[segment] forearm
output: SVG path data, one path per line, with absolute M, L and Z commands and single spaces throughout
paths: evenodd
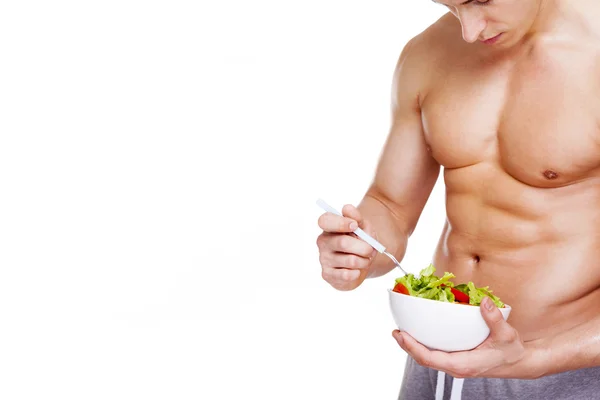
M 546 358 L 547 364 L 543 375 L 548 375 L 571 370 L 600 366 L 600 315 L 556 336 L 541 341 L 537 346 L 539 350 L 547 354 Z
M 385 246 L 387 251 L 392 254 L 401 262 L 406 252 L 407 245 L 409 236 L 412 229 L 407 220 L 401 217 L 397 208 L 392 209 L 387 201 L 372 191 L 369 191 L 365 196 L 359 205 L 358 208 L 365 219 L 369 221 L 375 233 L 376 239 Z M 394 269 L 394 264 L 387 256 L 378 253 L 371 266 L 367 277 L 372 278 L 384 275 Z

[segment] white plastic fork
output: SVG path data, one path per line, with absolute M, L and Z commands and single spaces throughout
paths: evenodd
M 366 242 L 374 248 L 380 253 L 385 255 L 393 261 L 396 267 L 400 269 L 405 275 L 409 274 L 402 268 L 400 264 L 394 256 L 388 252 L 387 252 L 385 247 L 380 243 L 361 229 L 357 228 L 354 232 L 357 236 Z M 322 199 L 317 199 L 317 205 L 326 211 L 334 214 L 339 216 L 343 216 L 342 214 L 328 204 Z

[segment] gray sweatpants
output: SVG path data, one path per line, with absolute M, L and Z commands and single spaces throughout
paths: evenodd
M 590 400 L 600 400 L 600 367 L 596 367 L 560 373 L 532 380 L 485 378 L 466 378 L 462 383 L 462 390 L 460 390 L 460 382 L 445 374 L 443 400 L 450 400 L 453 384 L 456 386 L 452 398 L 466 400 Z M 398 400 L 435 400 L 438 377 L 438 371 L 420 366 L 408 355 L 401 388 Z M 437 396 L 441 397 L 441 387 Z

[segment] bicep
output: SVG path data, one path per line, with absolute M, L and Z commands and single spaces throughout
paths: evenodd
M 402 55 L 395 72 L 392 96 L 392 120 L 390 130 L 380 157 L 372 187 L 369 191 L 373 196 L 379 196 L 396 216 L 407 222 L 410 231 L 413 230 L 439 175 L 440 165 L 433 157 L 428 148 L 425 138 L 422 122 L 419 101 L 420 75 L 418 66 L 403 60 Z
M 405 115 L 394 122 L 380 158 L 371 190 L 376 192 L 390 202 L 389 206 L 398 216 L 402 216 L 405 220 L 412 221 L 409 225 L 412 231 L 437 180 L 440 171 L 440 167 L 428 150 L 423 134 L 420 120 L 413 116 Z

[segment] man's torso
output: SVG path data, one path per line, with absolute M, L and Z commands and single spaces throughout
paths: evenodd
M 430 64 L 420 100 L 425 139 L 432 155 L 444 168 L 448 219 L 434 256 L 437 272 L 451 271 L 457 276 L 456 281 L 471 281 L 480 286 L 489 285 L 513 310 L 510 321 L 527 341 L 562 331 L 587 320 L 600 311 L 600 222 L 600 42 L 593 32 L 582 33 L 577 42 L 568 35 L 563 39 L 536 38 L 509 54 L 491 51 L 482 44 L 462 43 L 458 23 L 450 16 L 442 18 L 426 35 L 437 36 L 431 49 Z

